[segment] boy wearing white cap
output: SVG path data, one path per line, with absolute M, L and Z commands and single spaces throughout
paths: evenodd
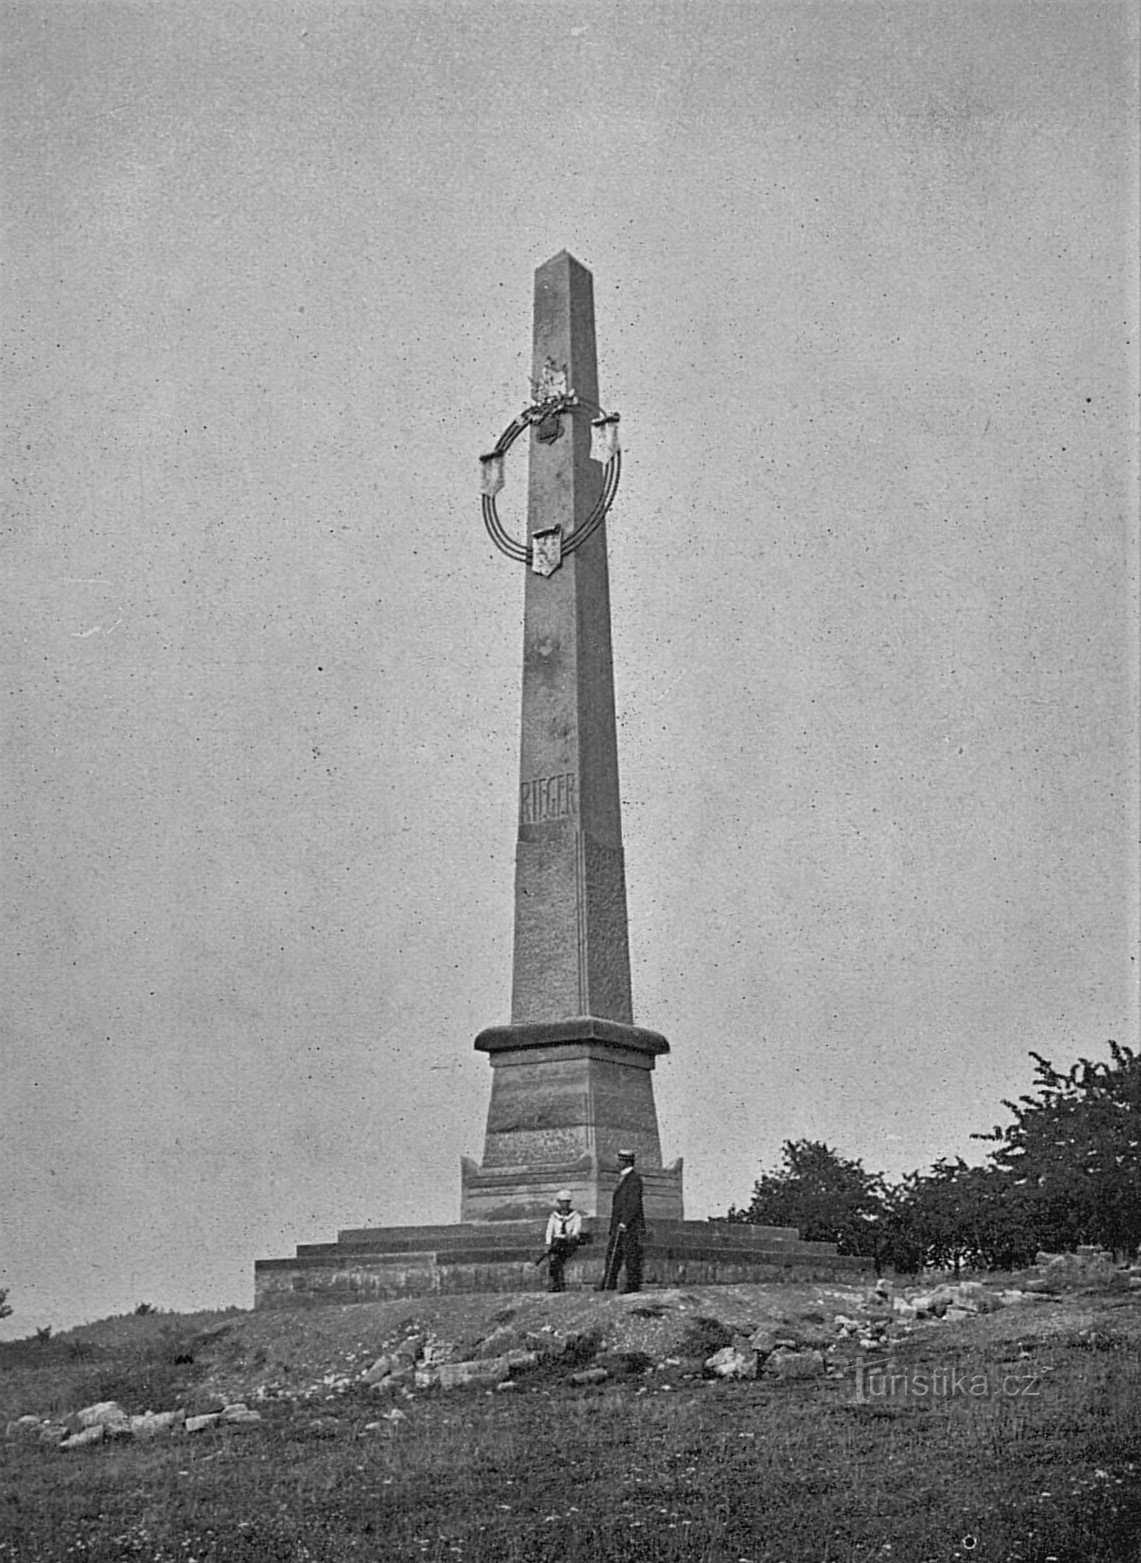
M 548 1221 L 545 1240 L 550 1262 L 549 1267 L 549 1291 L 562 1293 L 566 1288 L 564 1271 L 567 1258 L 577 1249 L 581 1237 L 582 1217 L 573 1207 L 571 1190 L 562 1189 L 556 1197 L 556 1206 Z

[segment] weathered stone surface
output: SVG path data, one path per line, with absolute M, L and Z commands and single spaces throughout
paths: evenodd
M 64 1424 L 53 1421 L 42 1423 L 38 1441 L 45 1444 L 57 1446 L 69 1435 L 69 1428 Z
M 576 1386 L 586 1386 L 599 1384 L 609 1379 L 610 1375 L 609 1371 L 601 1366 L 582 1370 L 574 1373 L 570 1377 L 569 1382 Z
M 541 1359 L 538 1352 L 522 1349 L 515 1349 L 506 1353 L 506 1358 L 509 1368 L 512 1373 L 526 1372 L 538 1366 Z
M 521 1346 L 521 1335 L 509 1325 L 501 1325 L 476 1345 L 474 1358 L 490 1358 L 503 1355 Z
M 399 1359 L 393 1356 L 383 1355 L 379 1356 L 363 1376 L 363 1382 L 370 1385 L 378 1383 L 389 1376 L 399 1366 Z
M 440 1364 L 436 1371 L 436 1382 L 441 1391 L 469 1387 L 491 1387 L 509 1377 L 510 1369 L 506 1356 L 489 1359 L 473 1360 L 465 1362 Z
M 243 1402 L 236 1402 L 224 1407 L 220 1414 L 220 1423 L 229 1426 L 240 1426 L 256 1424 L 262 1421 L 260 1413 L 251 1409 Z
M 413 1364 L 407 1364 L 377 1381 L 372 1382 L 369 1386 L 369 1392 L 375 1396 L 385 1396 L 394 1394 L 409 1388 L 415 1383 L 417 1370 Z
M 132 1435 L 137 1438 L 149 1438 L 168 1435 L 185 1421 L 185 1412 L 181 1410 L 158 1413 L 149 1411 L 143 1414 L 130 1416 L 130 1424 Z
M 127 1419 L 127 1415 L 123 1408 L 115 1401 L 103 1401 L 81 1409 L 75 1414 L 81 1427 L 86 1428 L 101 1424 L 121 1422 Z
M 735 1346 L 730 1345 L 711 1355 L 704 1363 L 705 1370 L 713 1376 L 725 1379 L 756 1379 L 758 1371 L 758 1353 L 754 1350 L 743 1350 Z
M 187 1418 L 184 1426 L 186 1433 L 193 1434 L 208 1430 L 217 1426 L 222 1416 L 219 1412 L 203 1414 Z
M 825 1372 L 824 1356 L 819 1350 L 801 1351 L 792 1351 L 778 1347 L 765 1361 L 764 1370 L 766 1374 L 783 1379 L 797 1379 L 823 1376 Z
M 63 1440 L 59 1447 L 64 1450 L 74 1450 L 90 1447 L 103 1442 L 105 1435 L 103 1424 L 96 1424 L 87 1427 Z

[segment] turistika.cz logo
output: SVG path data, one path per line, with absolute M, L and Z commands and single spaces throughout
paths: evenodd
M 989 1371 L 954 1364 L 911 1368 L 890 1363 L 871 1363 L 859 1358 L 855 1364 L 855 1401 L 866 1404 L 889 1400 L 980 1399 L 1020 1398 L 1033 1399 L 1042 1395 L 1042 1370 L 1009 1367 L 993 1368 Z

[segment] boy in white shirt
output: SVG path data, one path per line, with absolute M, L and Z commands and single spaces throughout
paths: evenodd
M 564 1189 L 556 1195 L 556 1206 L 548 1221 L 545 1240 L 550 1263 L 549 1268 L 549 1291 L 562 1293 L 566 1288 L 564 1270 L 566 1261 L 579 1245 L 582 1225 L 582 1215 L 573 1208 L 571 1191 Z

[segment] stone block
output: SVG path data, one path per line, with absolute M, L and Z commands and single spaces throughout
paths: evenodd
M 436 1382 L 441 1391 L 472 1387 L 492 1387 L 509 1377 L 510 1369 L 506 1356 L 465 1362 L 440 1364 L 436 1371 Z
M 136 1438 L 151 1438 L 168 1435 L 181 1425 L 185 1418 L 185 1413 L 180 1411 L 157 1413 L 149 1411 L 143 1414 L 130 1416 L 131 1434 Z
M 86 1428 L 108 1422 L 120 1422 L 127 1419 L 127 1415 L 121 1406 L 115 1401 L 103 1401 L 81 1409 L 75 1414 L 81 1427 Z
M 823 1376 L 825 1372 L 825 1362 L 822 1354 L 819 1350 L 803 1351 L 794 1351 L 778 1348 L 766 1359 L 765 1374 L 786 1380 L 803 1379 Z
M 758 1373 L 758 1354 L 756 1350 L 743 1350 L 736 1346 L 730 1345 L 721 1349 L 705 1360 L 704 1371 L 717 1378 L 743 1380 L 756 1378 Z

